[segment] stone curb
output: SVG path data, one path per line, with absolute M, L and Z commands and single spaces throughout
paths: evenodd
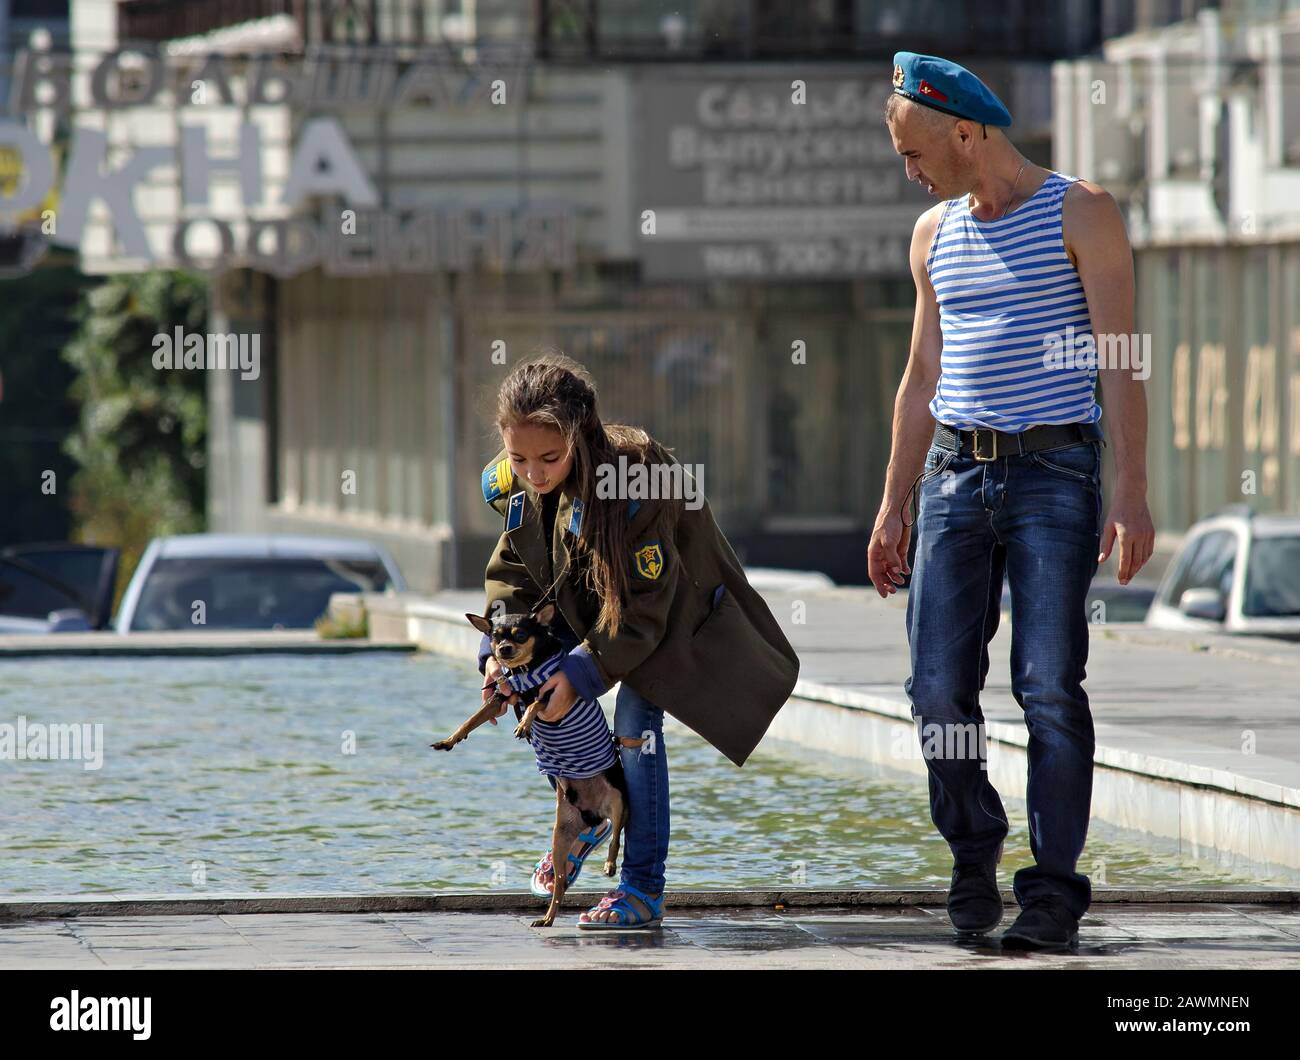
M 527 892 L 343 895 L 241 895 L 198 897 L 171 895 L 20 897 L 0 897 L 0 918 L 29 919 L 96 917 L 326 913 L 535 912 L 543 903 Z M 738 890 L 689 890 L 667 893 L 667 904 L 674 909 L 723 909 L 784 907 L 806 909 L 944 907 L 947 891 L 939 888 L 888 889 L 844 889 Z M 1228 888 L 1093 888 L 1092 905 L 1153 904 L 1170 906 L 1215 904 L 1288 906 L 1300 904 L 1300 891 L 1282 889 Z M 577 902 L 597 892 L 574 891 L 571 897 Z M 1003 888 L 1003 899 L 1014 903 L 1013 891 Z
M 320 639 L 314 633 L 297 636 L 286 636 L 258 631 L 236 637 L 220 634 L 138 634 L 122 635 L 110 632 L 77 634 L 11 635 L 0 637 L 0 659 L 91 657 L 205 657 L 276 654 L 303 655 L 335 655 L 368 652 L 411 653 L 420 650 L 411 642 L 364 639 Z

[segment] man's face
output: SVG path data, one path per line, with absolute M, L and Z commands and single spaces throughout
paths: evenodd
M 935 199 L 949 199 L 970 192 L 972 185 L 968 176 L 971 170 L 967 149 L 970 143 L 971 123 L 951 119 L 937 112 L 928 112 L 919 105 L 909 103 L 900 107 L 887 125 L 896 152 L 904 158 L 907 180 L 919 182 Z

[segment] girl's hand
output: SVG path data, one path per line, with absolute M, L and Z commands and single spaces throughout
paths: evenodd
M 577 700 L 577 693 L 565 674 L 558 670 L 550 679 L 541 686 L 538 695 L 547 704 L 536 716 L 547 722 L 557 722 L 565 716 Z M 547 691 L 551 691 L 550 698 L 546 699 Z
M 482 701 L 486 704 L 495 690 L 507 698 L 501 703 L 499 712 L 496 716 L 488 719 L 491 724 L 497 725 L 496 717 L 500 717 L 506 713 L 510 705 L 518 701 L 518 693 L 513 691 L 503 677 L 499 677 L 502 668 L 495 656 L 488 656 L 485 667 L 485 683 L 482 690 Z

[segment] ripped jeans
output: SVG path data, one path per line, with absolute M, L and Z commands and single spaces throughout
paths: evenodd
M 613 728 L 628 790 L 628 816 L 625 827 L 620 880 L 648 894 L 663 894 L 665 882 L 665 869 L 669 839 L 669 789 L 667 760 L 663 740 L 663 711 L 626 684 L 620 684 L 617 692 Z M 642 741 L 639 746 L 625 746 L 622 741 L 626 739 Z
M 668 768 L 662 733 L 663 711 L 625 684 L 620 684 L 616 699 L 614 729 L 627 786 L 629 803 L 620 880 L 648 894 L 663 894 L 669 838 L 669 795 Z M 641 740 L 640 746 L 624 746 L 624 738 Z

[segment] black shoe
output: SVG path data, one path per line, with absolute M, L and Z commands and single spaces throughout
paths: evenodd
M 1002 921 L 1004 908 L 996 877 L 997 857 L 981 863 L 955 863 L 947 900 L 947 910 L 953 927 L 960 934 L 984 934 L 996 928 Z
M 1034 950 L 1066 950 L 1078 944 L 1078 919 L 1068 910 L 1060 899 L 1049 897 L 1032 900 L 1027 904 L 1010 928 L 1003 934 L 1001 942 L 1004 949 Z

